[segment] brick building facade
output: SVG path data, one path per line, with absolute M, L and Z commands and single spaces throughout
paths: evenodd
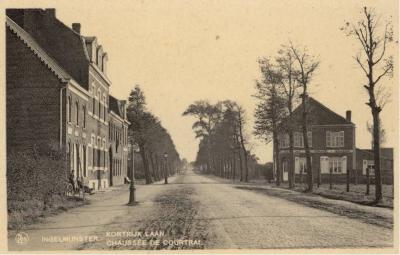
M 101 189 L 109 186 L 112 181 L 110 154 L 111 143 L 110 138 L 110 120 L 114 121 L 114 117 L 110 117 L 113 113 L 109 108 L 109 89 L 111 83 L 106 74 L 108 56 L 97 42 L 96 37 L 85 37 L 80 34 L 80 24 L 76 23 L 72 24 L 72 29 L 66 26 L 56 18 L 54 9 L 8 9 L 6 24 L 6 51 L 7 143 L 7 151 L 28 149 L 34 146 L 56 146 L 66 153 L 68 168 L 74 171 L 76 177 L 82 177 L 87 186 L 94 189 Z M 126 173 L 126 157 L 121 157 L 121 173 Z M 128 124 L 125 116 L 120 117 L 126 128 Z M 121 139 L 126 139 L 127 132 L 123 132 Z
M 331 171 L 336 182 L 346 182 L 347 171 L 352 171 L 355 167 L 356 162 L 355 133 L 355 126 L 351 121 L 351 112 L 347 110 L 345 118 L 335 113 L 310 96 L 307 100 L 308 122 L 308 142 L 310 147 L 312 168 L 314 176 L 314 181 L 327 182 Z M 281 164 L 282 180 L 287 182 L 288 176 L 288 171 L 290 162 L 294 162 L 295 168 L 296 181 L 300 181 L 306 173 L 306 162 L 303 137 L 301 128 L 302 108 L 302 104 L 294 110 L 292 120 L 296 128 L 294 132 L 294 159 L 291 161 L 289 157 L 289 136 L 286 132 L 279 135 L 280 147 L 279 156 Z
M 315 182 L 319 182 L 326 183 L 330 181 L 332 171 L 332 181 L 338 183 L 345 183 L 348 177 L 350 182 L 355 183 L 366 183 L 366 167 L 373 167 L 373 154 L 372 150 L 364 149 L 357 149 L 355 143 L 355 126 L 351 121 L 351 111 L 346 111 L 346 117 L 340 116 L 310 96 L 307 101 L 308 121 L 308 141 L 310 149 L 313 174 Z M 298 128 L 294 130 L 294 157 L 293 161 L 290 160 L 289 147 L 289 136 L 286 132 L 279 135 L 279 146 L 280 144 L 279 156 L 283 181 L 288 181 L 288 176 L 289 164 L 294 161 L 295 177 L 297 182 L 306 181 L 306 162 L 302 129 L 302 105 L 300 105 L 294 110 L 292 119 L 294 126 Z M 382 180 L 384 184 L 393 184 L 393 148 L 382 148 L 381 155 Z M 373 175 L 371 179 L 373 182 Z

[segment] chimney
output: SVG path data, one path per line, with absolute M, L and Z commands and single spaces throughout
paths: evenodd
M 352 111 L 348 110 L 346 112 L 346 120 L 349 122 L 351 122 L 351 112 Z
M 81 26 L 81 24 L 79 23 L 74 23 L 72 24 L 72 28 L 76 33 L 80 34 Z
M 50 17 L 55 18 L 56 14 L 56 9 L 54 8 L 47 8 L 49 9 L 45 9 L 46 15 Z

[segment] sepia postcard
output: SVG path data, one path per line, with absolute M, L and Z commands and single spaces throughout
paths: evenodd
M 17 1 L 5 0 L 0 3 L 3 25 L 0 30 L 1 102 L 1 142 L 0 251 L 6 253 L 118 253 L 347 253 L 381 253 L 394 254 L 399 252 L 399 150 L 399 32 L 399 3 L 394 0 L 199 0 L 159 0 Z

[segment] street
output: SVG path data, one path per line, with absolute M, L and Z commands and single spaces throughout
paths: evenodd
M 393 243 L 393 230 L 346 217 L 323 210 L 309 207 L 280 198 L 237 188 L 238 184 L 222 183 L 216 178 L 200 175 L 189 170 L 187 173 L 170 178 L 170 184 L 165 185 L 160 182 L 150 185 L 139 185 L 137 192 L 138 205 L 133 207 L 126 206 L 129 194 L 127 186 L 100 194 L 94 195 L 90 205 L 78 208 L 47 218 L 41 223 L 35 224 L 22 231 L 29 235 L 29 243 L 17 245 L 14 240 L 15 232 L 9 233 L 9 250 L 30 250 L 87 249 L 192 249 L 219 249 L 238 248 L 245 249 L 278 248 L 310 248 L 391 247 Z M 92 236 L 95 241 L 87 239 L 83 240 L 55 241 L 49 236 L 78 236 Z

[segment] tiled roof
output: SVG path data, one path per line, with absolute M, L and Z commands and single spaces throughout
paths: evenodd
M 312 125 L 329 125 L 346 124 L 355 125 L 349 121 L 345 118 L 334 112 L 313 98 L 308 96 L 307 100 L 308 122 Z M 296 123 L 301 123 L 302 117 L 302 110 L 303 104 L 301 104 L 293 111 L 292 120 Z
M 62 68 L 60 66 L 55 60 L 46 53 L 28 33 L 12 20 L 8 17 L 6 17 L 6 26 L 21 39 L 28 48 L 32 50 L 32 51 L 50 70 L 61 80 L 65 82 L 73 78 Z

